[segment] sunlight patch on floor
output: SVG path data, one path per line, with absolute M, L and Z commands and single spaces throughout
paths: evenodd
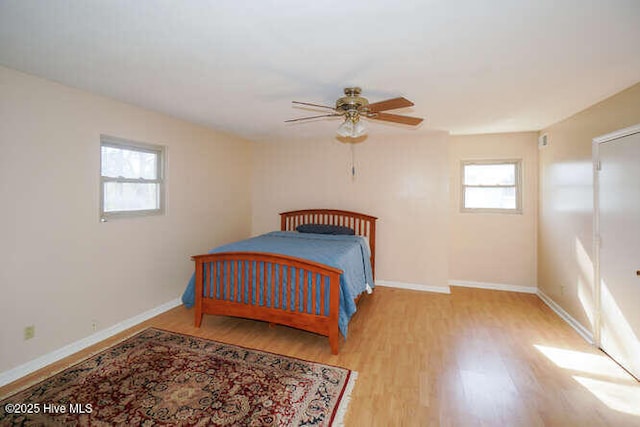
M 631 377 L 612 360 L 604 355 L 593 354 L 571 350 L 557 348 L 539 345 L 533 346 L 559 367 L 612 379 L 626 380 Z
M 640 417 L 640 385 L 624 384 L 617 383 L 578 376 L 573 376 L 574 379 L 588 390 L 602 402 L 611 409 Z
M 572 375 L 572 378 L 580 384 L 600 401 L 611 409 L 632 415 L 640 416 L 640 384 L 610 358 L 603 354 L 595 354 L 540 345 L 533 346 L 550 360 L 559 367 L 573 371 L 580 372 L 580 375 Z

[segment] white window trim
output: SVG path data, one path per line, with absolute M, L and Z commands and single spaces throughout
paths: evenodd
M 100 160 L 99 164 L 100 184 L 100 221 L 105 222 L 109 219 L 138 217 L 143 216 L 164 215 L 165 211 L 166 197 L 165 187 L 166 185 L 165 173 L 166 165 L 166 154 L 167 150 L 165 146 L 145 143 L 106 135 L 100 135 Z M 104 146 L 133 150 L 158 154 L 158 166 L 157 164 L 158 175 L 158 179 L 145 179 L 143 178 L 133 179 L 121 177 L 108 177 L 102 175 L 102 147 Z M 107 182 L 112 182 L 155 183 L 160 185 L 159 192 L 160 201 L 158 209 L 123 211 L 118 211 L 104 212 L 104 184 Z
M 522 159 L 499 159 L 497 160 L 465 160 L 461 161 L 460 174 L 460 212 L 465 213 L 490 213 L 513 214 L 522 214 L 522 194 L 523 190 L 522 181 Z M 499 185 L 481 186 L 465 185 L 465 166 L 470 165 L 497 165 L 500 164 L 514 164 L 516 168 L 515 174 L 516 204 L 516 209 L 490 208 L 465 208 L 465 187 L 489 187 L 493 188 L 508 187 L 515 187 L 511 185 Z

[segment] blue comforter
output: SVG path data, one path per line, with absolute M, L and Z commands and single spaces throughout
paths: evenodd
M 349 320 L 356 311 L 354 298 L 365 290 L 368 286 L 374 287 L 370 258 L 370 252 L 367 240 L 361 236 L 345 235 L 327 235 L 292 232 L 275 231 L 260 236 L 221 246 L 210 251 L 212 253 L 245 251 L 266 252 L 298 257 L 307 259 L 328 265 L 343 270 L 340 280 L 340 290 L 339 330 L 346 339 Z M 195 275 L 192 276 L 182 296 L 183 303 L 188 307 L 192 307 L 195 300 Z

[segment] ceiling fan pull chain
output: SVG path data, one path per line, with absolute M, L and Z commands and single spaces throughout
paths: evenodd
M 355 163 L 355 144 L 352 143 L 350 144 L 351 148 L 351 169 L 352 181 L 355 181 L 356 172 Z

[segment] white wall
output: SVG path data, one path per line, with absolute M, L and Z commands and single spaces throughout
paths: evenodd
M 378 216 L 376 268 L 377 282 L 392 281 L 431 286 L 446 286 L 448 277 L 449 205 L 448 133 L 434 132 L 426 134 L 399 133 L 393 137 L 373 133 L 365 141 L 354 145 L 342 143 L 330 136 L 322 140 L 287 143 L 272 142 L 256 145 L 254 152 L 253 189 L 253 234 L 279 229 L 279 212 L 296 209 L 313 208 L 333 208 L 357 211 Z M 353 149 L 355 157 L 356 175 L 352 177 L 350 168 Z
M 179 297 L 193 268 L 189 255 L 204 252 L 211 247 L 248 236 L 250 232 L 251 208 L 251 143 L 172 118 L 0 67 L 0 371 L 12 368 L 91 334 L 92 320 L 102 329 Z M 166 215 L 99 222 L 99 137 L 101 133 L 168 147 L 167 191 L 168 205 Z M 23 340 L 23 328 L 28 325 L 35 325 L 36 337 L 27 341 Z
M 449 268 L 449 275 L 452 282 L 460 281 L 477 282 L 525 287 L 537 287 L 537 256 L 536 237 L 538 182 L 538 162 L 537 132 L 518 133 L 454 136 L 450 137 L 451 199 L 451 238 Z M 523 181 L 522 194 L 523 214 L 467 213 L 460 213 L 461 193 L 461 161 L 466 160 L 495 160 L 521 159 Z
M 543 131 L 548 134 L 549 146 L 540 151 L 540 162 L 539 261 L 538 272 L 540 289 L 575 319 L 592 332 L 594 323 L 593 230 L 593 195 L 592 138 L 640 123 L 640 87 L 639 83 L 569 118 L 551 126 Z

